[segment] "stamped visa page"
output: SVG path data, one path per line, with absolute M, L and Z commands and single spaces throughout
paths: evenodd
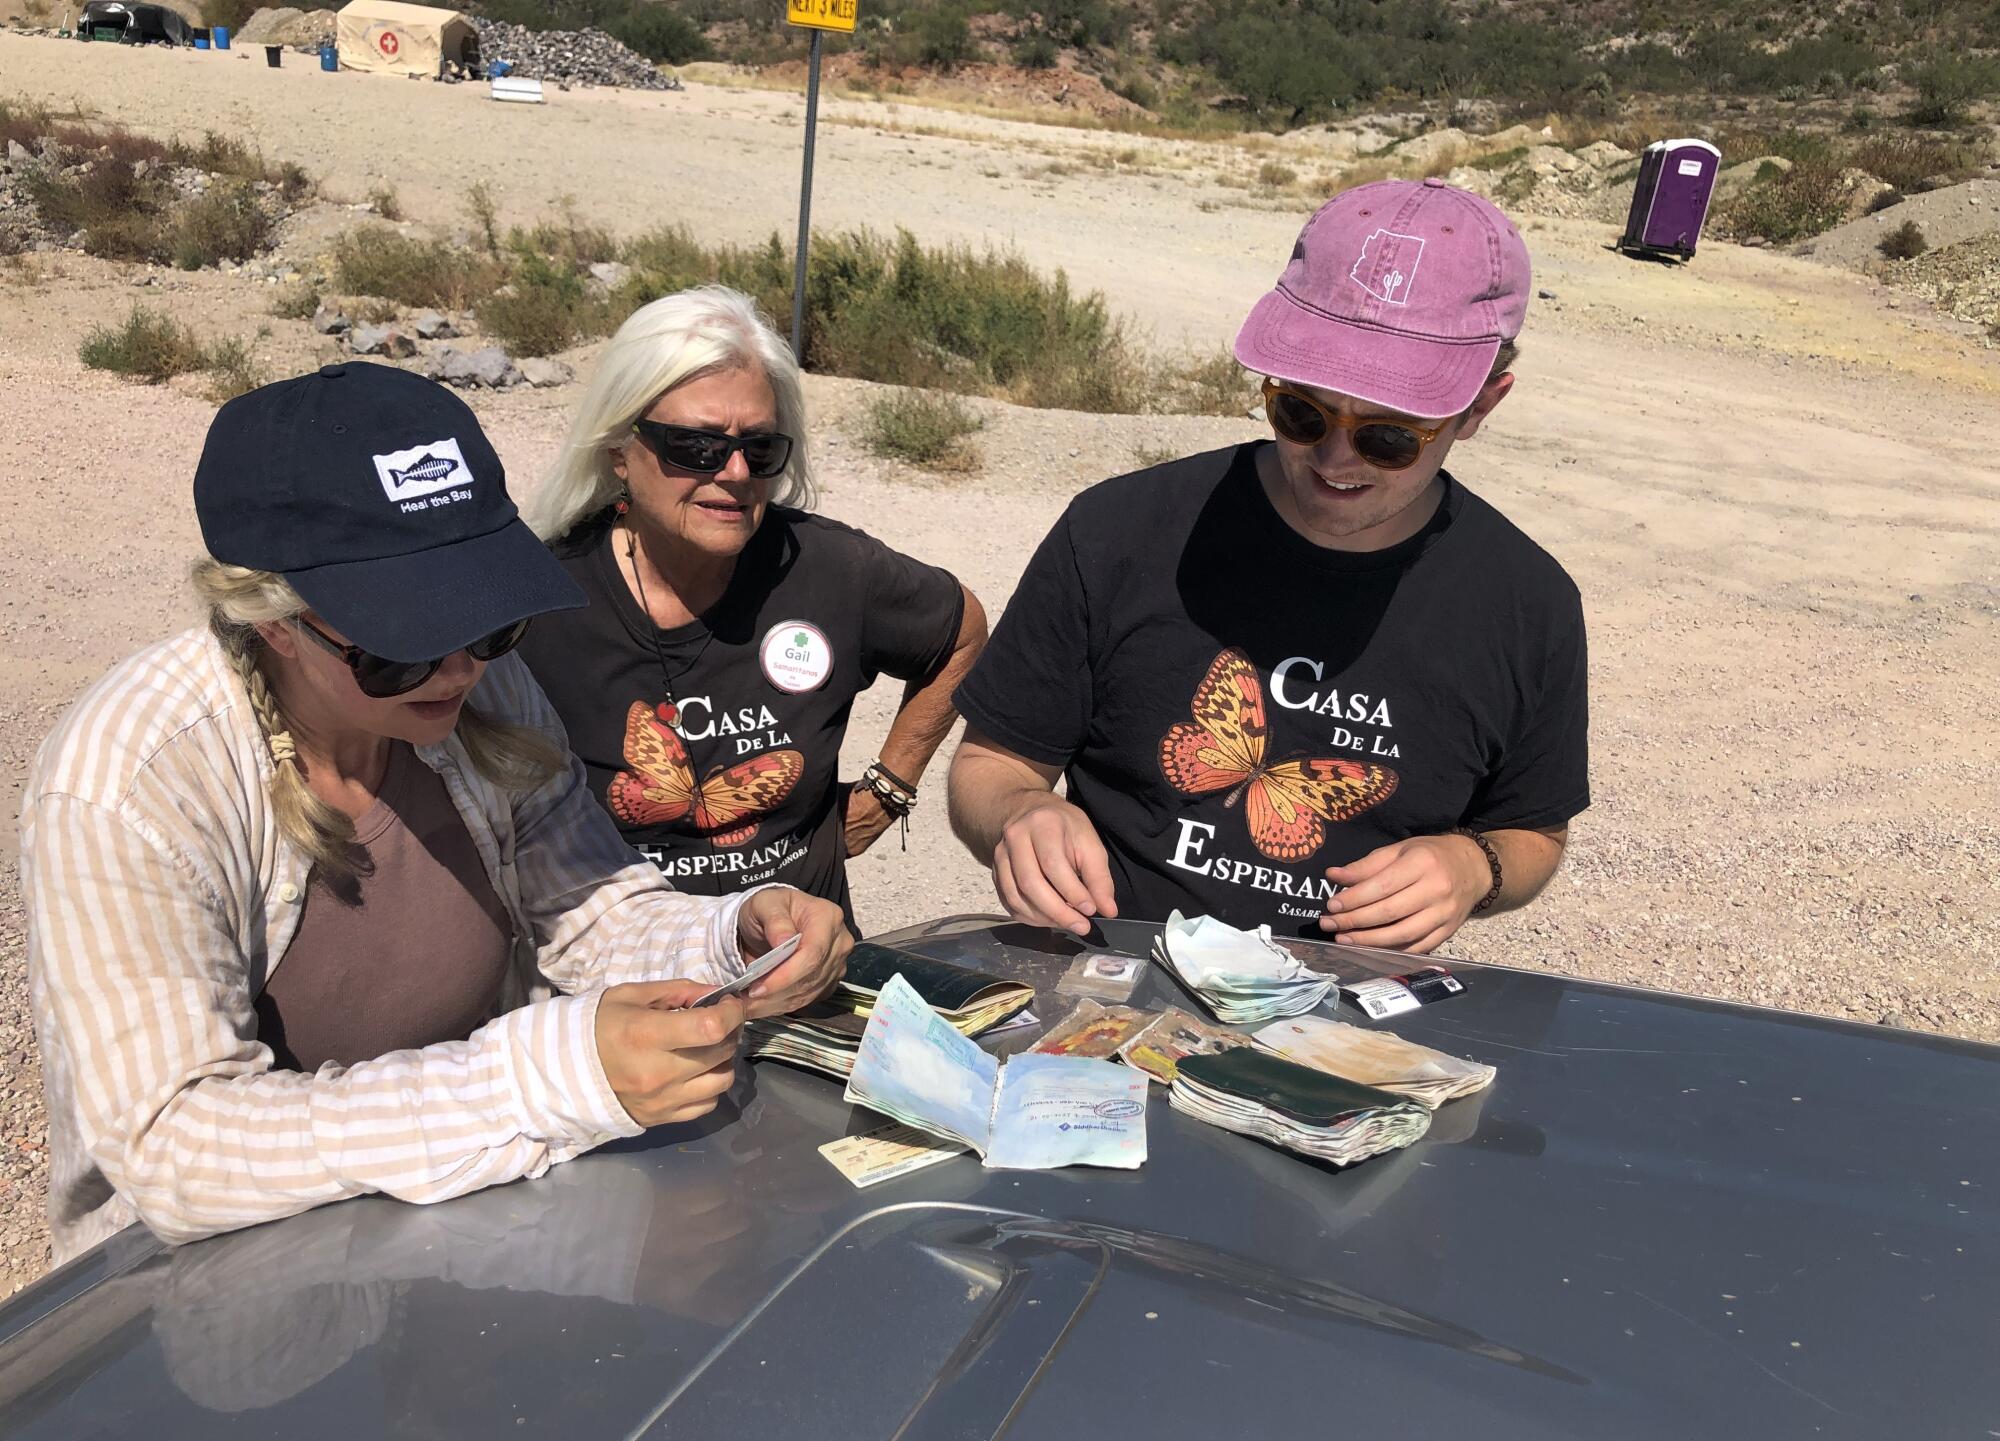
M 1146 1160 L 1145 1113 L 1149 1084 L 1144 1074 L 1108 1061 L 1030 1054 L 1013 1056 L 1001 1072 L 993 1119 L 992 1140 L 985 1159 L 989 1167 L 1040 1169 L 1079 1164 L 1132 1169 Z

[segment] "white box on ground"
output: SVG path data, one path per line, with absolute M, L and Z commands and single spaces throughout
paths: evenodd
M 497 101 L 509 101 L 525 103 L 544 103 L 543 85 L 540 79 L 510 76 L 491 77 L 491 97 Z

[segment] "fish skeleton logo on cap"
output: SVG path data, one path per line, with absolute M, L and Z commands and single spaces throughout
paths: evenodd
M 1405 305 L 1415 280 L 1426 241 L 1421 238 L 1377 228 L 1363 243 L 1361 252 L 1350 271 L 1350 278 L 1373 296 L 1389 304 Z
M 392 501 L 401 501 L 458 485 L 470 484 L 473 479 L 456 438 L 448 438 L 372 458 L 386 496 Z

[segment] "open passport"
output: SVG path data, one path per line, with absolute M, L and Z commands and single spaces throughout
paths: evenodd
M 1146 1159 L 1145 1115 L 1148 1081 L 1143 1074 L 1108 1061 L 1030 1054 L 1018 1055 L 1003 1064 L 950 1025 L 898 974 L 881 986 L 846 1087 L 845 1098 L 928 1133 L 959 1141 L 978 1152 L 990 1168 L 1043 1169 L 1078 1164 L 1132 1169 Z
M 837 995 L 846 1008 L 862 1016 L 870 1015 L 876 998 L 891 977 L 899 975 L 928 1006 L 964 1035 L 976 1036 L 1029 1005 L 1035 996 L 1031 985 L 864 940 L 852 949 Z

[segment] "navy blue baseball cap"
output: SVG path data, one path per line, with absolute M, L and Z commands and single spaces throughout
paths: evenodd
M 586 596 L 523 521 L 507 493 L 503 467 L 469 407 L 443 386 L 392 366 L 351 362 L 261 387 L 225 403 L 212 422 L 197 469 L 193 491 L 203 541 L 215 560 L 281 574 L 313 610 L 362 650 L 397 662 L 437 660 L 526 617 L 586 605 Z

